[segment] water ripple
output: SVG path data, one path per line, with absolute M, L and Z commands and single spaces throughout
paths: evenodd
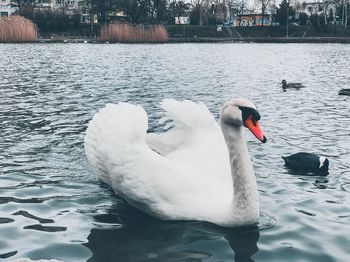
M 348 73 L 350 46 L 329 44 L 248 44 L 108 45 L 23 45 L 0 45 L 1 60 L 0 67 L 0 183 L 0 244 L 1 250 L 0 259 L 28 257 L 32 259 L 53 258 L 68 261 L 225 261 L 350 261 L 348 249 L 350 224 L 350 138 L 349 97 L 338 97 L 338 89 L 348 88 L 350 77 Z M 124 101 L 141 104 L 149 114 L 150 130 L 159 130 L 161 126 L 157 121 L 161 113 L 159 102 L 164 98 L 190 99 L 204 101 L 217 119 L 222 101 L 239 96 L 245 97 L 255 102 L 262 116 L 262 125 L 270 141 L 262 146 L 248 133 L 246 135 L 258 181 L 261 203 L 261 221 L 258 228 L 239 230 L 222 229 L 210 224 L 197 222 L 163 222 L 154 220 L 132 208 L 95 178 L 84 156 L 83 140 L 86 127 L 93 114 L 106 103 Z M 285 169 L 281 156 L 300 151 L 314 152 L 329 157 L 330 171 L 326 178 L 295 175 Z M 301 90 L 281 90 L 281 79 L 303 83 L 307 87 Z

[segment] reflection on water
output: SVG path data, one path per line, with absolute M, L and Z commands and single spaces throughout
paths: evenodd
M 338 90 L 349 86 L 350 45 L 321 44 L 236 44 L 86 45 L 81 44 L 23 45 L 0 44 L 0 233 L 0 261 L 25 257 L 36 259 L 57 259 L 65 261 L 226 261 L 350 261 L 349 247 L 350 215 L 350 137 L 349 96 L 338 96 Z M 84 156 L 83 142 L 86 125 L 97 110 L 109 102 L 128 101 L 142 105 L 149 114 L 150 130 L 159 130 L 160 102 L 163 98 L 190 99 L 204 102 L 217 118 L 222 101 L 239 96 L 248 98 L 258 106 L 264 131 L 269 139 L 267 144 L 258 143 L 247 131 L 246 136 L 257 178 L 260 196 L 261 222 L 258 229 L 230 230 L 199 222 L 166 222 L 156 221 L 129 207 L 95 177 Z M 330 162 L 329 175 L 325 177 L 304 176 L 292 174 L 285 168 L 281 155 L 290 155 L 299 152 L 308 152 L 326 156 Z M 282 91 L 281 79 L 304 84 L 304 89 Z
M 92 229 L 88 237 L 88 243 L 83 245 L 87 247 L 92 251 L 92 256 L 87 260 L 91 262 L 98 261 L 112 261 L 116 259 L 123 261 L 200 261 L 211 259 L 210 261 L 230 260 L 241 261 L 254 261 L 252 257 L 258 250 L 257 244 L 260 235 L 258 227 L 243 228 L 237 229 L 224 229 L 207 223 L 195 222 L 168 222 L 158 221 L 128 206 L 125 203 L 119 202 L 104 214 L 94 216 L 94 221 L 97 225 L 96 228 Z M 227 249 L 232 248 L 231 253 Z M 224 257 L 222 253 L 227 253 Z

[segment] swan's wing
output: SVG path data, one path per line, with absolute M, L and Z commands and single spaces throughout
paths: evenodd
M 221 129 L 208 109 L 202 102 L 196 103 L 188 100 L 178 101 L 171 99 L 164 99 L 161 104 L 166 114 L 160 121 L 171 121 L 164 127 L 174 126 L 165 133 L 150 133 L 147 137 L 147 142 L 152 149 L 172 160 L 201 167 L 213 175 L 217 176 L 221 176 L 227 181 L 231 180 L 228 150 Z
M 204 131 L 217 128 L 217 124 L 210 113 L 206 106 L 202 102 L 196 103 L 188 100 L 178 101 L 171 99 L 165 99 L 160 103 L 165 112 L 165 116 L 160 119 L 160 123 L 168 122 L 163 129 L 170 129 L 166 132 L 160 133 L 149 133 L 147 137 L 147 142 L 152 149 L 163 155 L 167 155 L 172 152 L 184 146 L 193 138 L 189 137 L 192 136 L 196 130 L 202 130 Z
M 87 158 L 101 180 L 108 184 L 132 205 L 152 215 L 162 218 L 171 219 L 191 217 L 199 217 L 190 212 L 206 213 L 209 209 L 207 205 L 218 206 L 214 196 L 220 197 L 225 194 L 221 199 L 229 199 L 230 187 L 226 190 L 221 181 L 209 175 L 205 169 L 166 158 L 150 149 L 145 140 L 148 121 L 146 112 L 139 106 L 123 103 L 109 104 L 94 115 L 87 129 L 84 144 Z
M 117 164 L 120 159 L 118 155 L 120 150 L 132 143 L 130 146 L 134 144 L 142 144 L 142 140 L 148 127 L 148 120 L 146 112 L 144 111 L 142 107 L 126 103 L 119 103 L 117 104 L 108 104 L 98 112 L 94 116 L 90 122 L 86 131 L 86 135 L 84 141 L 85 153 L 91 165 L 94 169 L 101 180 L 108 184 L 111 184 L 111 180 L 108 172 L 114 167 L 109 165 Z

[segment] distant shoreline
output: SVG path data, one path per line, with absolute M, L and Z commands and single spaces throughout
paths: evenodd
M 200 38 L 169 38 L 169 41 L 166 43 L 350 43 L 350 37 L 287 37 L 252 37 L 232 38 L 202 37 Z M 68 38 L 61 39 L 38 39 L 35 43 L 109 43 L 107 42 L 102 42 L 95 39 L 88 38 L 84 39 Z
M 289 38 L 283 37 L 243 37 L 241 38 L 173 38 L 169 39 L 169 43 L 227 43 L 231 43 L 229 42 L 236 43 L 350 43 L 350 37 L 287 37 Z

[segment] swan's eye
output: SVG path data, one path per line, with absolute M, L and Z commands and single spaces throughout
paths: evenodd
M 242 121 L 244 122 L 250 117 L 256 122 L 260 120 L 260 116 L 259 112 L 255 109 L 250 107 L 246 107 L 240 106 L 242 107 L 239 107 L 242 112 Z

